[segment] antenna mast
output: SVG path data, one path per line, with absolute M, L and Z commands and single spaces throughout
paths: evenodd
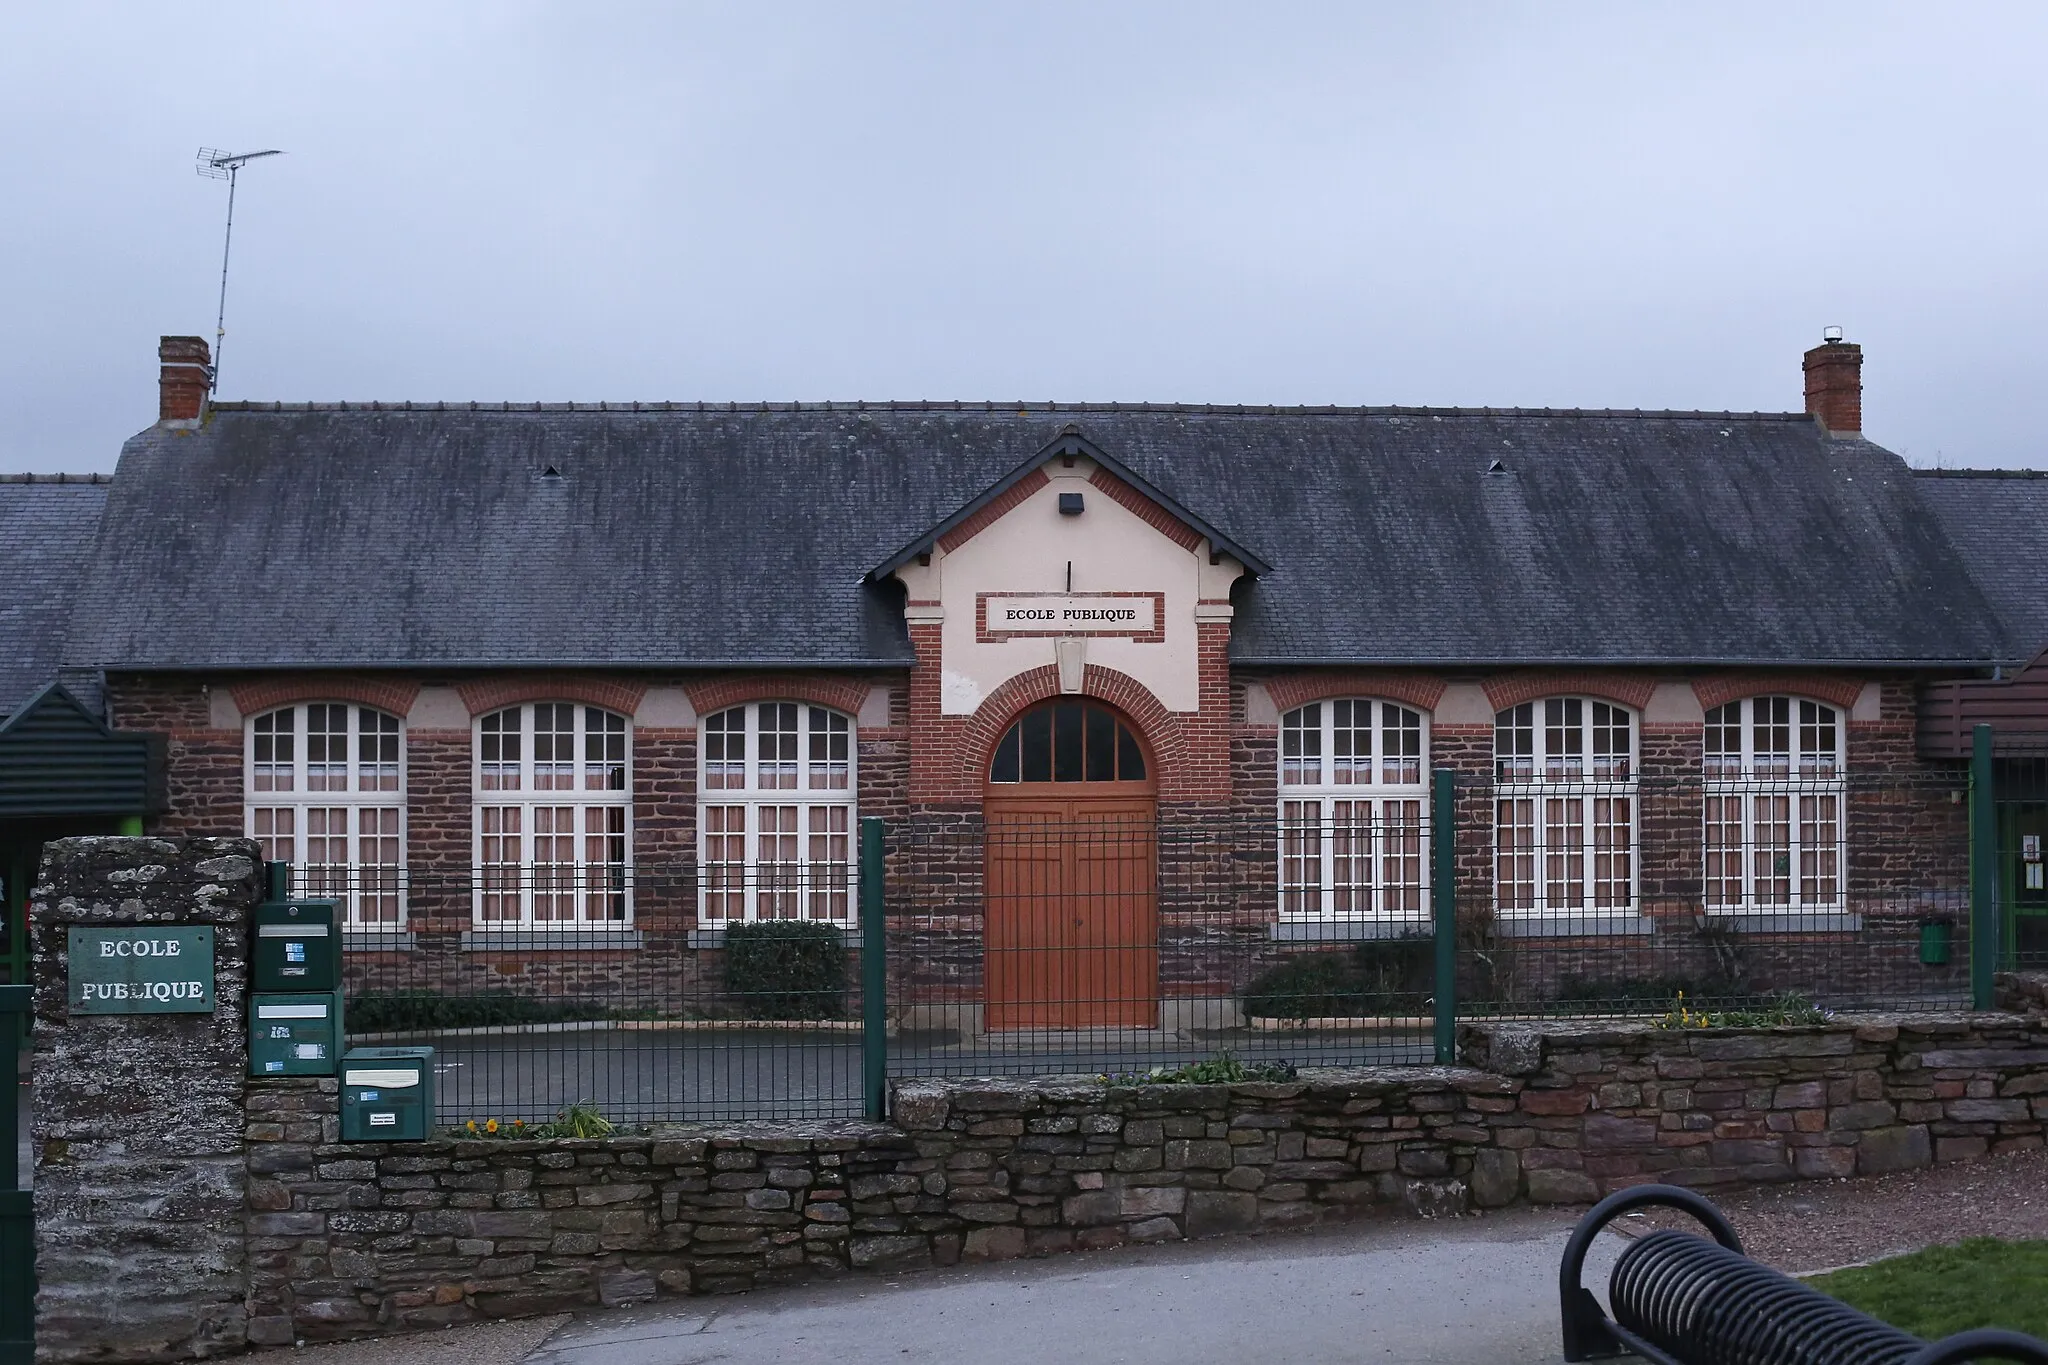
M 255 159 L 282 154 L 278 148 L 239 154 L 229 154 L 213 148 L 201 148 L 197 155 L 197 173 L 206 178 L 228 180 L 229 190 L 215 341 L 212 356 L 212 372 L 209 378 L 209 392 L 216 388 L 224 345 L 224 318 L 237 172 L 242 166 Z

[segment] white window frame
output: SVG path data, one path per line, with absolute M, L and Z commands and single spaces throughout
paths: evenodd
M 764 920 L 792 920 L 852 928 L 858 921 L 857 723 L 853 715 L 815 703 L 776 699 L 751 701 L 702 717 L 699 729 L 698 841 L 700 864 L 698 914 L 700 927 L 711 929 Z M 737 759 L 730 740 L 736 735 L 741 743 Z
M 261 846 L 265 860 L 290 863 L 292 895 L 337 900 L 347 927 L 395 932 L 405 925 L 406 733 L 403 717 L 353 701 L 292 702 L 249 716 L 244 721 L 244 829 Z M 343 748 L 338 760 L 331 751 L 337 735 Z M 283 753 L 276 741 L 289 735 Z M 364 734 L 373 719 L 375 733 Z
M 1846 715 L 1842 707 L 1794 694 L 1761 694 L 1708 709 L 1703 735 L 1702 902 L 1709 915 L 1845 913 L 1847 868 Z
M 1278 762 L 1279 915 L 1282 922 L 1360 921 L 1427 925 L 1430 921 L 1430 715 L 1420 708 L 1369 697 L 1323 698 L 1291 709 L 1282 716 Z M 1389 733 L 1400 735 L 1399 748 L 1414 747 L 1415 753 L 1389 754 Z M 1366 709 L 1362 728 L 1357 707 Z
M 476 869 L 471 920 L 478 932 L 614 932 L 632 928 L 633 728 L 630 717 L 586 702 L 532 701 L 493 709 L 472 722 L 473 861 Z M 504 744 L 506 718 L 516 718 L 518 742 L 515 753 Z M 559 752 L 566 735 L 570 752 Z
M 1510 921 L 1635 917 L 1639 914 L 1640 829 L 1639 764 L 1641 718 L 1633 709 L 1602 698 L 1564 695 L 1518 703 L 1496 713 L 1494 746 L 1495 808 L 1494 908 L 1497 917 Z M 1612 743 L 1616 717 L 1627 725 L 1626 751 L 1616 752 Z M 1617 803 L 1625 803 L 1626 839 L 1615 841 Z M 1624 856 L 1627 864 L 1618 877 L 1613 859 Z M 1503 741 L 1511 732 L 1518 738 L 1504 748 Z

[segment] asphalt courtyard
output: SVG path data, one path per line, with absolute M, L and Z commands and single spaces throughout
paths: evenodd
M 1040 1365 L 1047 1360 L 1109 1365 L 1239 1365 L 1248 1360 L 1286 1360 L 1292 1365 L 1453 1365 L 1545 1365 L 1559 1361 L 1556 1263 L 1577 1212 L 1518 1211 L 1484 1217 L 1363 1225 L 1257 1238 L 1160 1245 L 879 1278 L 864 1276 L 817 1286 L 681 1301 L 525 1323 L 507 1323 L 295 1352 L 294 1365 L 445 1365 L 466 1361 L 569 1365 L 841 1365 L 847 1362 L 923 1362 L 929 1365 Z M 1603 1235 L 1588 1266 L 1587 1283 L 1602 1286 L 1621 1241 Z
M 543 1120 L 571 1102 L 592 1100 L 609 1116 L 623 1121 L 859 1117 L 862 1110 L 862 1057 L 859 1033 L 797 1030 L 702 1029 L 698 1030 L 572 1029 L 559 1031 L 418 1038 L 436 1049 L 437 1106 L 444 1122 L 489 1118 Z M 1226 1048 L 1248 1063 L 1288 1061 L 1304 1066 L 1428 1063 L 1432 1055 L 1430 1041 L 1418 1034 L 1290 1035 L 1237 1031 L 1186 1038 L 1160 1033 L 1106 1031 L 1100 1034 L 1011 1036 L 964 1045 L 951 1035 L 894 1039 L 890 1049 L 890 1075 L 900 1077 L 1127 1073 L 1203 1060 Z

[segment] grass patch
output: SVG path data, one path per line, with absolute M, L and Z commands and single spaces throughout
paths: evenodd
M 1780 1026 L 1813 1026 L 1827 1023 L 1833 1016 L 1798 992 L 1782 992 L 1766 999 L 1755 1007 L 1714 1010 L 1698 1010 L 1687 1004 L 1682 993 L 1671 1012 L 1661 1017 L 1655 1026 L 1666 1029 L 1716 1028 L 1756 1028 Z
M 1205 1060 L 1176 1067 L 1156 1066 L 1144 1072 L 1106 1075 L 1102 1078 L 1115 1087 L 1167 1084 L 1224 1084 L 1258 1081 L 1290 1081 L 1296 1079 L 1296 1067 L 1284 1060 L 1271 1063 L 1245 1063 L 1230 1050 L 1224 1049 Z
M 1896 1327 L 1931 1341 L 1957 1332 L 1994 1326 L 2048 1338 L 2048 1241 L 2007 1242 L 1991 1238 L 1975 1238 L 1808 1279 L 1810 1285 Z

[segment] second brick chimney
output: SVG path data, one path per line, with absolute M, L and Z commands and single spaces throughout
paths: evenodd
M 211 383 L 211 358 L 209 345 L 203 338 L 192 336 L 165 336 L 160 338 L 160 421 L 196 420 L 201 417 Z
M 1803 361 L 1806 411 L 1817 419 L 1831 437 L 1856 437 L 1861 435 L 1861 346 L 1840 340 L 1839 329 L 1831 328 L 1823 344 L 1806 352 Z

